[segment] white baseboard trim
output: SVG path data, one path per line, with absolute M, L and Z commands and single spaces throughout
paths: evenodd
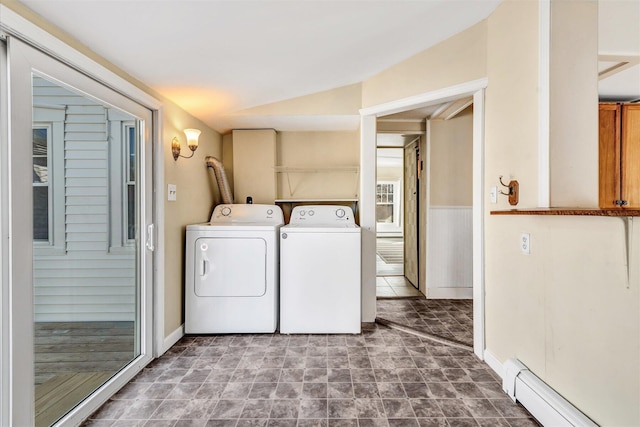
M 473 287 L 463 288 L 452 288 L 427 288 L 427 293 L 426 295 L 428 299 L 473 299 Z
M 157 355 L 159 357 L 172 347 L 175 344 L 184 336 L 184 324 L 183 324 L 165 338 L 164 339 L 161 354 Z
M 504 365 L 491 353 L 486 349 L 484 352 L 484 360 L 494 372 L 496 372 L 502 380 L 504 377 Z

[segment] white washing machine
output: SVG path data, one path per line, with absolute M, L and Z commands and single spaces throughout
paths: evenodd
M 276 330 L 278 321 L 278 296 L 279 227 L 284 224 L 282 211 L 279 206 L 254 204 L 226 204 L 216 206 L 209 223 L 187 226 L 186 237 L 185 298 L 185 333 L 191 334 L 244 333 L 271 333 Z
M 297 206 L 292 210 L 290 223 L 280 229 L 280 333 L 351 333 L 356 334 L 361 332 L 361 231 L 354 221 L 352 208 L 344 206 Z

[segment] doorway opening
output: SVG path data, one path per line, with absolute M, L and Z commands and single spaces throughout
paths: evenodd
M 420 135 L 389 133 L 378 133 L 378 144 L 377 152 L 376 209 L 376 298 L 390 298 L 425 297 L 419 289 L 419 251 L 418 247 L 419 205 L 419 175 L 420 153 L 419 149 Z
M 472 214 L 473 98 L 467 97 L 459 100 L 378 119 L 378 129 L 376 207 L 377 299 L 385 299 L 413 297 L 421 301 L 378 302 L 379 318 L 398 322 L 422 332 L 471 347 L 473 343 L 472 243 L 473 239 Z M 401 226 L 388 232 L 392 209 L 384 209 L 386 182 L 392 179 L 394 172 L 398 174 L 397 183 L 405 183 L 397 198 L 402 209 Z M 384 264 L 386 248 L 394 244 L 403 246 L 402 255 L 396 258 L 397 264 Z M 394 142 L 402 148 L 380 148 L 380 141 Z M 407 131 L 403 134 L 384 133 L 387 128 L 396 129 L 402 127 Z M 389 165 L 389 157 L 396 161 L 394 170 Z M 409 287 L 408 291 L 401 287 L 404 283 Z M 422 152 L 429 154 L 422 159 Z M 415 117 L 411 123 L 407 117 Z M 412 127 L 418 134 L 411 133 Z
M 465 347 L 473 349 L 476 355 L 482 359 L 484 348 L 484 320 L 483 275 L 484 261 L 482 244 L 483 234 L 483 160 L 484 90 L 487 80 L 480 80 L 372 107 L 362 111 L 363 147 L 362 162 L 376 160 L 380 133 L 407 134 L 409 126 L 423 126 L 414 133 L 422 134 L 419 142 L 420 158 L 419 179 L 417 188 L 418 204 L 414 212 L 418 219 L 417 245 L 418 253 L 418 287 L 425 297 L 401 300 L 376 299 L 376 318 L 388 320 L 390 316 L 404 317 L 403 324 L 414 328 L 423 325 L 430 326 L 429 334 L 442 336 L 442 332 L 452 332 L 446 339 L 465 343 Z M 375 171 L 363 171 L 363 198 L 361 210 L 362 225 L 366 227 L 377 223 L 375 204 L 377 198 L 378 180 Z M 363 262 L 363 276 L 375 271 L 371 258 Z M 459 137 L 460 129 L 464 129 L 464 154 L 454 143 Z M 459 319 L 465 317 L 466 330 L 456 323 Z M 391 306 L 399 303 L 405 304 L 402 308 Z M 452 138 L 441 137 L 448 132 Z M 437 133 L 441 143 L 436 144 Z M 402 239 L 407 240 L 406 229 Z M 455 311 L 456 317 L 448 316 Z M 451 305 L 444 308 L 443 303 Z

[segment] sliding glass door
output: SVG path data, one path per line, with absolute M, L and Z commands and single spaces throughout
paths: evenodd
M 151 329 L 152 237 L 146 233 L 152 230 L 151 111 L 63 64 L 15 39 L 8 38 L 11 127 L 9 149 L 11 233 L 11 311 L 12 399 L 29 399 L 29 405 L 14 405 L 14 424 L 46 427 L 58 423 L 74 423 L 92 411 L 108 393 L 133 376 L 151 357 Z

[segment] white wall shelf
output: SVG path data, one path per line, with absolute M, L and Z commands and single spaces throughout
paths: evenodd
M 273 170 L 277 173 L 285 174 L 289 196 L 285 201 L 309 201 L 313 200 L 318 201 L 318 198 L 310 199 L 297 199 L 293 200 L 295 189 L 291 182 L 291 174 L 302 174 L 335 173 L 346 173 L 353 174 L 355 183 L 353 193 L 355 198 L 342 199 L 326 199 L 332 201 L 340 200 L 347 201 L 357 200 L 358 195 L 359 177 L 360 168 L 357 166 L 339 166 L 317 167 L 301 167 L 275 166 Z M 286 199 L 278 199 L 282 201 Z M 319 200 L 326 200 L 322 198 Z
M 318 167 L 297 167 L 277 166 L 273 167 L 277 173 L 310 173 L 333 172 L 348 172 L 359 173 L 359 166 L 340 166 Z

